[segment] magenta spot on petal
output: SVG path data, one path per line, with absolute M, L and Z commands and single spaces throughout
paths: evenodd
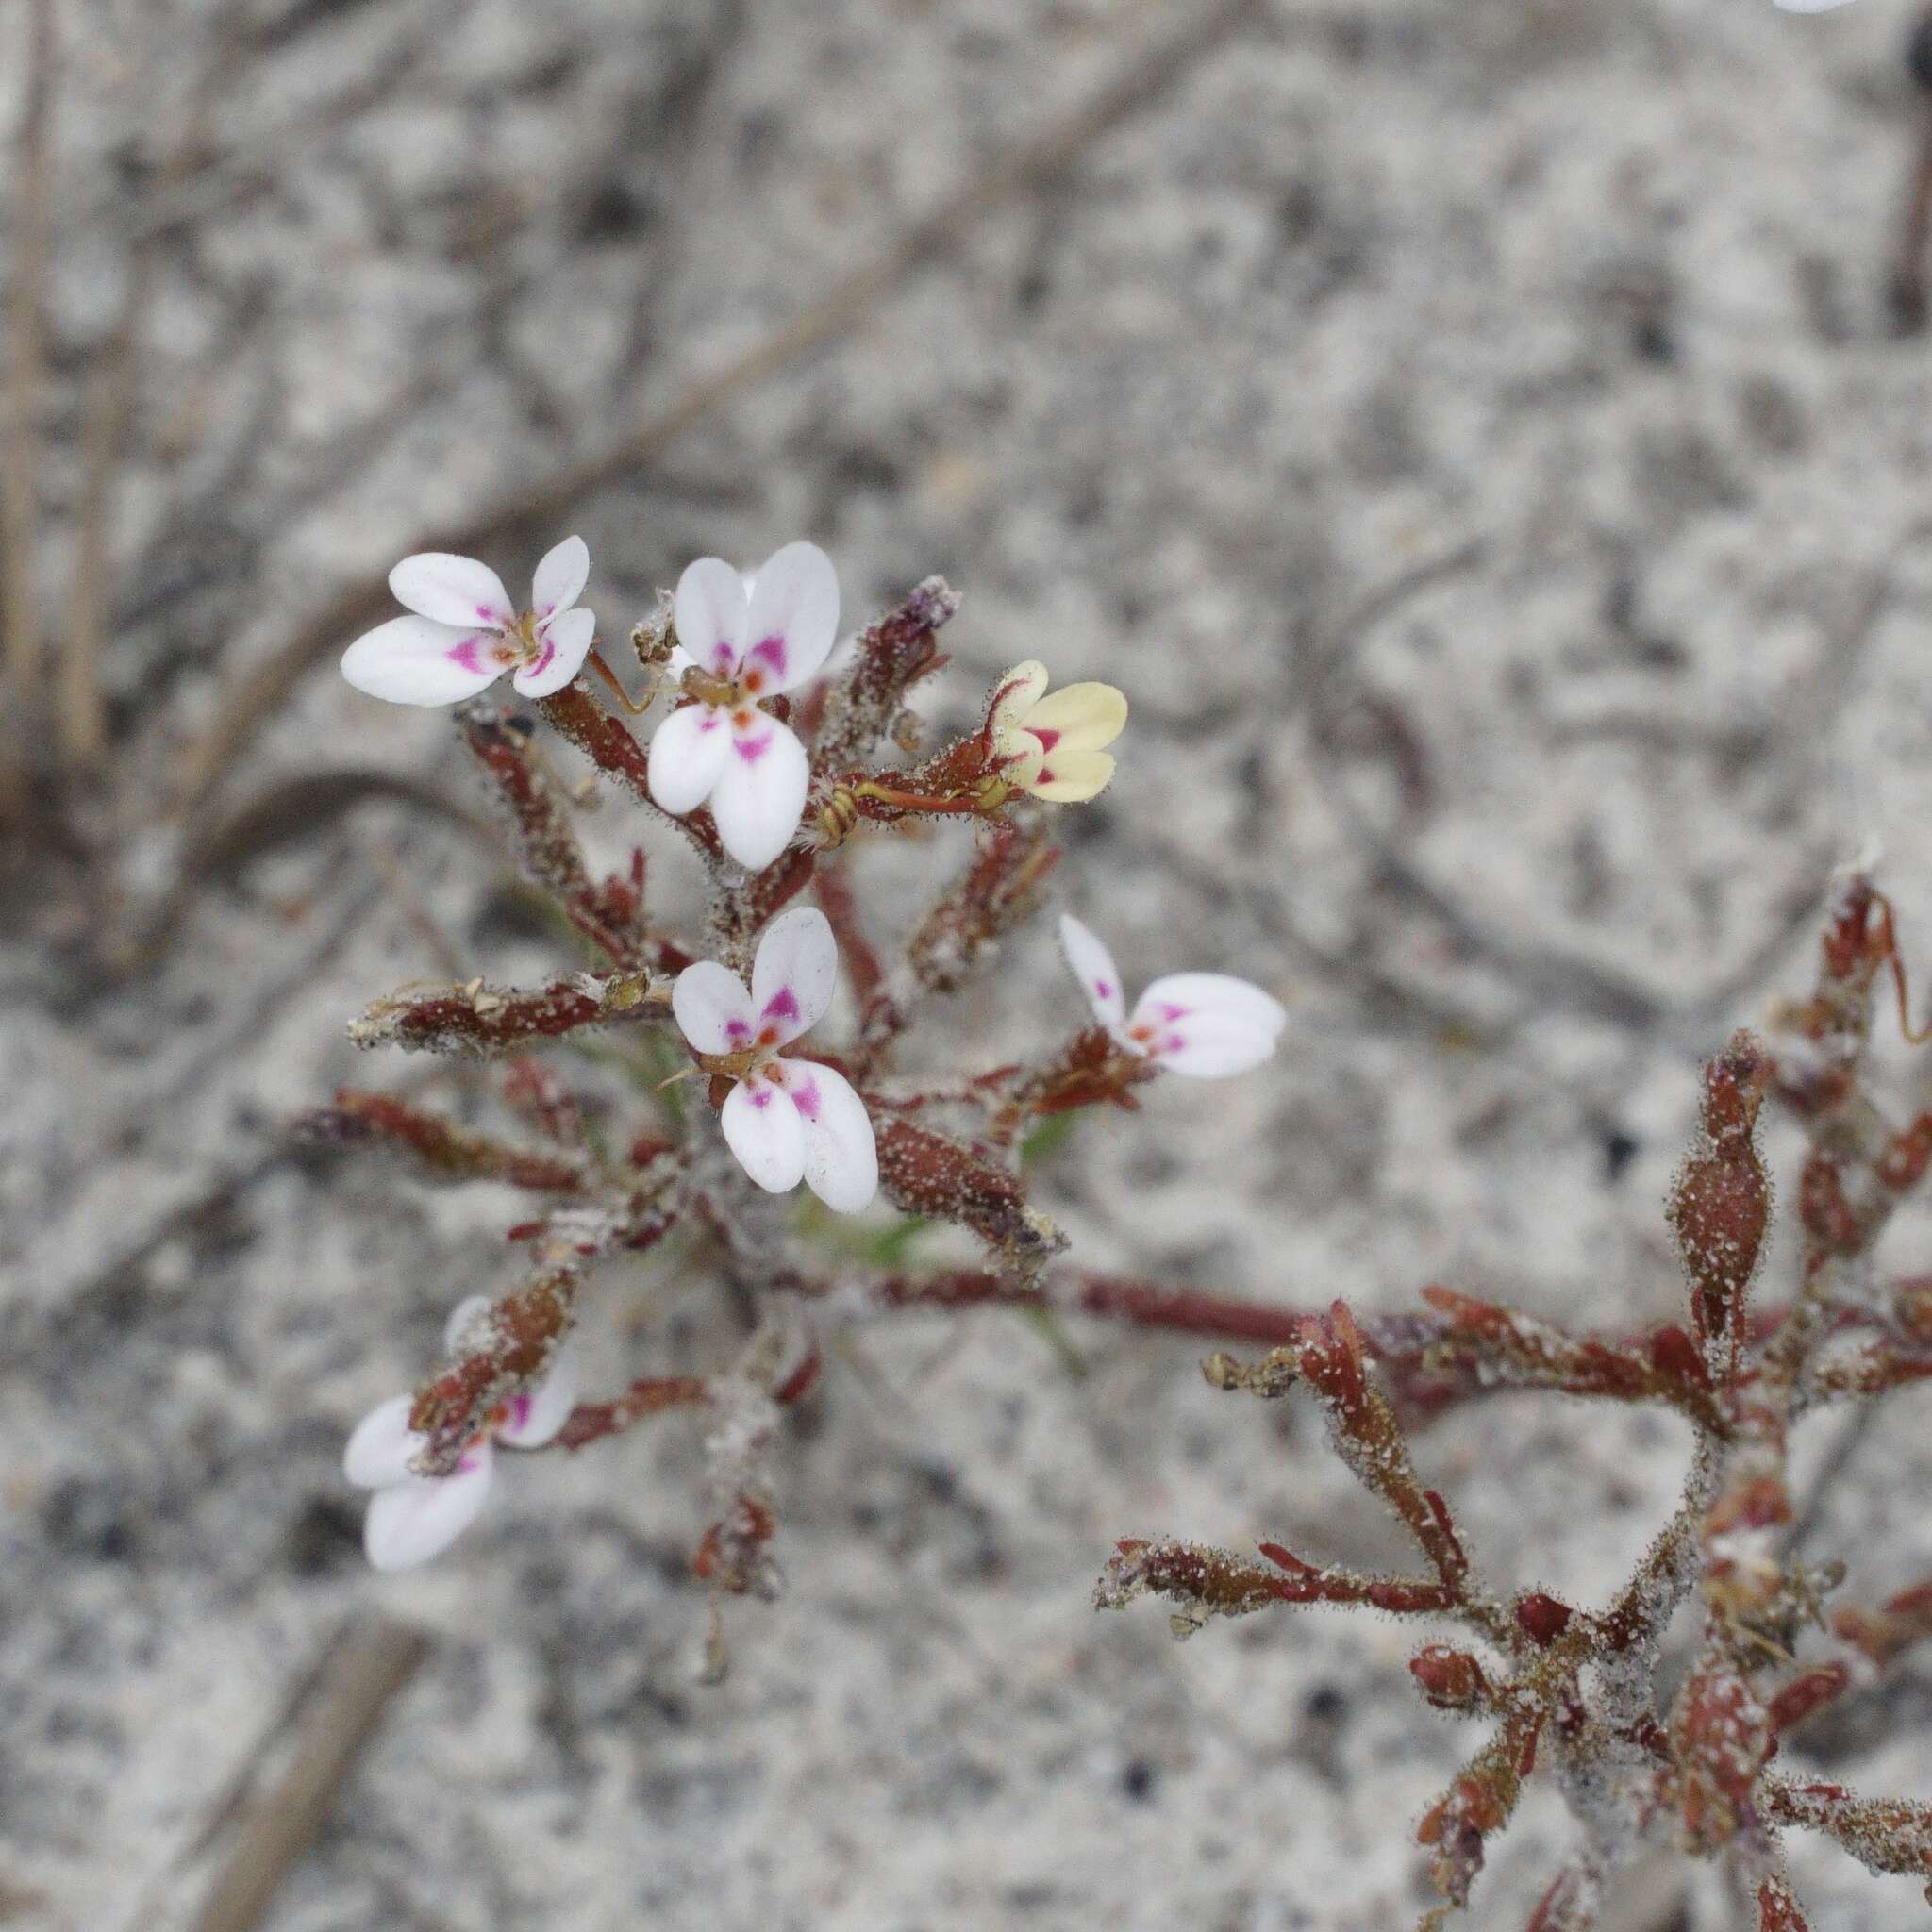
M 708 733 L 717 728 L 721 721 L 722 714 L 714 708 L 705 708 L 699 726 L 701 733 Z
M 1170 1023 L 1175 1022 L 1186 1016 L 1190 1009 L 1181 1005 L 1164 1002 L 1160 1004 L 1158 1010 L 1162 1019 Z
M 1049 752 L 1059 740 L 1062 734 L 1055 729 L 1033 726 L 1025 726 L 1029 733 L 1039 741 L 1042 752 Z
M 751 1088 L 751 1104 L 761 1110 L 770 1105 L 772 1098 L 772 1089 L 761 1085 Z
M 473 1447 L 460 1457 L 454 1474 L 472 1474 L 480 1466 L 481 1460 L 480 1449 Z
M 735 667 L 736 659 L 732 647 L 728 642 L 721 641 L 713 647 L 713 667 L 720 673 L 728 672 Z
M 1115 990 L 1109 982 L 1103 979 L 1094 981 L 1094 991 L 1097 997 L 1104 999 L 1110 999 L 1115 996 Z
M 527 1425 L 533 1406 L 532 1397 L 526 1393 L 519 1393 L 511 1399 L 509 1406 L 509 1424 L 520 1429 Z
M 818 1117 L 820 1109 L 820 1096 L 815 1082 L 808 1075 L 796 1085 L 788 1089 L 798 1111 L 805 1119 L 815 1121 Z
M 481 640 L 473 637 L 464 640 L 446 653 L 449 659 L 473 675 L 480 675 L 483 669 L 479 657 Z
M 727 1020 L 725 1028 L 728 1039 L 741 1040 L 748 1038 L 751 1032 L 749 1024 L 742 1019 L 735 1017 Z
M 477 616 L 486 623 L 500 626 L 504 621 L 501 614 L 491 607 L 478 605 L 476 611 Z
M 800 1015 L 800 1008 L 793 991 L 787 985 L 779 989 L 766 1004 L 760 1018 L 771 1020 L 797 1020 Z
M 776 635 L 764 638 L 747 653 L 747 659 L 761 659 L 769 666 L 775 676 L 782 679 L 785 674 L 787 653 L 784 639 Z
M 525 675 L 532 676 L 540 675 L 550 665 L 556 655 L 555 645 L 546 638 L 540 656 Z
M 755 764 L 769 749 L 774 736 L 771 731 L 758 738 L 739 737 L 734 740 L 734 748 L 739 756 L 748 764 Z

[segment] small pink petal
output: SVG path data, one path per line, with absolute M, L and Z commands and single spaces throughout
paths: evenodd
M 862 1102 L 848 1081 L 832 1068 L 812 1062 L 778 1060 L 773 1070 L 782 1075 L 804 1135 L 804 1176 L 809 1189 L 835 1212 L 857 1213 L 869 1205 L 877 1191 L 878 1176 L 875 1134 Z
M 440 623 L 466 626 L 479 622 L 495 629 L 507 629 L 515 622 L 514 608 L 498 575 L 477 560 L 446 553 L 421 553 L 405 558 L 391 571 L 389 581 L 391 591 L 405 608 Z
M 839 970 L 838 946 L 828 921 L 819 908 L 794 907 L 773 921 L 760 941 L 753 969 L 752 1000 L 761 1018 L 779 1024 L 779 1044 L 793 1039 L 824 1018 L 835 995 Z
M 541 622 L 575 604 L 586 587 L 590 571 L 589 549 L 580 537 L 574 535 L 563 540 L 542 558 L 534 575 L 532 596 L 534 612 Z
M 701 558 L 689 564 L 679 579 L 675 601 L 675 621 L 679 642 L 696 663 L 710 665 L 716 672 L 728 673 L 737 667 L 747 633 L 748 602 L 741 575 L 728 564 L 717 558 Z
M 766 560 L 753 575 L 745 637 L 756 641 L 772 671 L 776 690 L 794 690 L 818 675 L 836 642 L 840 599 L 837 573 L 825 553 L 815 544 L 800 541 L 784 546 Z
M 737 1083 L 727 1097 L 721 1113 L 721 1124 L 729 1147 L 753 1181 L 768 1192 L 785 1192 L 796 1186 L 806 1172 L 805 1132 L 798 1111 L 785 1092 L 768 1081 L 757 1078 Z
M 414 1477 L 377 1491 L 371 1501 L 364 1526 L 365 1550 L 372 1566 L 382 1571 L 401 1570 L 428 1561 L 447 1548 L 476 1517 L 488 1497 L 491 1475 L 491 1453 L 487 1441 L 466 1453 L 457 1473 L 442 1478 Z
M 803 745 L 787 725 L 768 720 L 769 741 L 757 759 L 725 758 L 709 801 L 724 850 L 741 866 L 756 872 L 770 864 L 786 849 L 798 830 L 803 815 L 810 773 Z
M 677 816 L 690 812 L 712 794 L 729 756 L 730 736 L 720 728 L 724 713 L 703 704 L 686 704 L 674 711 L 658 725 L 650 745 L 647 779 L 653 799 L 664 810 Z
M 699 960 L 682 971 L 673 987 L 673 1013 L 688 1042 L 701 1054 L 721 1055 L 734 1051 L 750 1038 L 753 1028 L 753 1003 L 741 981 L 719 962 Z
M 1114 961 L 1103 941 L 1078 920 L 1064 914 L 1058 924 L 1062 950 L 1096 1016 L 1110 1030 L 1118 1032 L 1125 1021 L 1125 1008 Z

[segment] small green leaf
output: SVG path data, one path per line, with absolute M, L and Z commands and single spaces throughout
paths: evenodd
M 1019 1156 L 1023 1166 L 1045 1159 L 1059 1150 L 1073 1135 L 1077 1120 L 1077 1110 L 1071 1109 L 1049 1116 L 1022 1140 Z

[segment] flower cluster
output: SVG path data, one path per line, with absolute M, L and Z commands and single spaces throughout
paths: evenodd
M 353 1031 L 361 1042 L 496 1055 L 595 1025 L 673 1023 L 734 1158 L 759 1192 L 734 1203 L 716 1196 L 689 1123 L 674 1140 L 639 1136 L 627 1165 L 598 1158 L 577 1108 L 533 1058 L 519 1060 L 513 1101 L 552 1143 L 541 1151 L 514 1148 L 396 1099 L 345 1092 L 319 1126 L 335 1139 L 390 1140 L 448 1179 L 488 1175 L 579 1202 L 605 1191 L 602 1221 L 576 1205 L 530 1229 L 539 1273 L 482 1322 L 471 1302 L 455 1318 L 444 1374 L 366 1417 L 348 1445 L 349 1479 L 374 1491 L 366 1541 L 378 1568 L 426 1560 L 475 1518 L 487 1489 L 494 1446 L 587 1441 L 627 1407 L 596 1404 L 570 1424 L 578 1374 L 568 1340 L 583 1262 L 614 1246 L 649 1246 L 680 1218 L 701 1221 L 722 1246 L 762 1241 L 764 1283 L 801 1291 L 806 1276 L 754 1232 L 758 1199 L 806 1187 L 835 1214 L 861 1215 L 882 1192 L 903 1212 L 966 1227 L 1024 1284 L 1065 1241 L 1028 1203 L 1013 1169 L 1016 1134 L 1024 1122 L 1107 1101 L 1134 1106 L 1130 1088 L 1159 1071 L 1213 1078 L 1255 1068 L 1274 1051 L 1287 1016 L 1270 993 L 1224 974 L 1181 974 L 1156 980 L 1130 1014 L 1105 945 L 1074 920 L 1062 923 L 1063 945 L 1099 1022 L 1041 1067 L 1001 1066 L 954 1091 L 887 1081 L 887 1058 L 918 997 L 950 991 L 1031 908 L 1055 855 L 1010 813 L 1091 800 L 1109 783 L 1128 706 L 1113 686 L 1087 681 L 1050 691 L 1046 666 L 1026 661 L 997 681 L 977 730 L 908 771 L 868 770 L 857 760 L 878 742 L 914 747 L 905 691 L 940 661 L 931 639 L 957 601 L 934 579 L 836 657 L 841 592 L 830 558 L 808 541 L 785 545 L 753 573 L 704 557 L 682 572 L 666 624 L 639 625 L 629 640 L 651 688 L 636 704 L 596 644 L 586 545 L 573 536 L 545 556 L 521 614 L 486 565 L 440 554 L 405 558 L 390 581 L 409 610 L 350 645 L 343 674 L 361 691 L 405 704 L 458 703 L 468 744 L 513 813 L 524 867 L 612 970 L 521 991 L 472 983 L 382 1002 Z M 526 732 L 473 702 L 504 672 L 552 725 L 641 802 L 683 825 L 713 873 L 713 915 L 702 944 L 655 932 L 644 920 L 642 851 L 625 877 L 593 881 Z M 992 830 L 963 879 L 933 907 L 891 975 L 863 938 L 838 869 L 820 864 L 858 824 L 967 815 Z M 750 1477 L 727 1485 L 706 1576 L 764 1574 L 761 1485 Z M 835 1004 L 842 965 L 859 1008 L 857 1041 L 836 1057 L 803 1044 Z M 642 750 L 602 693 L 637 714 L 668 693 L 670 706 Z M 697 1399 L 688 1379 L 657 1377 L 637 1411 Z M 941 1111 L 977 1116 L 964 1139 L 935 1131 Z M 787 905 L 811 884 L 821 905 Z
M 1932 1806 L 1860 1795 L 1791 1761 L 1787 1738 L 1932 1634 L 1932 1580 L 1824 1610 L 1847 1566 L 1801 1558 L 1790 1443 L 1806 1415 L 1932 1380 L 1932 1282 L 1886 1271 L 1877 1246 L 1894 1211 L 1932 1176 L 1932 1110 L 1897 1121 L 1867 1081 L 1885 978 L 1916 1041 L 1890 903 L 1861 870 L 1833 898 L 1811 997 L 1783 1007 L 1768 1038 L 1740 1031 L 1706 1067 L 1699 1132 L 1667 1206 L 1689 1291 L 1674 1319 L 1588 1332 L 1437 1285 L 1420 1309 L 1361 1323 L 1344 1303 L 1295 1310 L 1061 1266 L 1066 1239 L 1029 1199 L 1028 1156 L 1080 1108 L 1130 1106 L 1161 1073 L 1215 1080 L 1256 1069 L 1276 1050 L 1288 1016 L 1267 991 L 1215 972 L 1159 976 L 1130 1005 L 1106 943 L 1070 916 L 1058 937 L 1092 1017 L 1046 1055 L 936 1075 L 893 1065 L 922 1007 L 960 990 L 1035 908 L 1057 858 L 1042 824 L 1108 784 L 1127 706 L 1104 683 L 1051 690 L 1044 666 L 1024 662 L 994 685 L 975 730 L 924 756 L 908 691 L 941 661 L 934 640 L 958 600 L 931 578 L 835 656 L 839 586 L 823 552 L 793 543 L 748 576 L 711 558 L 684 572 L 668 622 L 629 634 L 651 691 L 636 705 L 595 646 L 585 547 L 573 538 L 545 557 L 522 614 L 483 565 L 441 555 L 406 559 L 391 580 L 411 612 L 357 641 L 343 661 L 351 683 L 401 703 L 460 703 L 463 737 L 511 818 L 519 863 L 595 963 L 535 987 L 407 987 L 351 1029 L 360 1043 L 505 1058 L 508 1138 L 407 1097 L 345 1091 L 309 1124 L 325 1139 L 391 1146 L 445 1183 L 489 1178 L 541 1204 L 509 1231 L 530 1262 L 508 1291 L 458 1308 L 439 1372 L 364 1418 L 347 1443 L 345 1474 L 370 1491 L 367 1553 L 385 1571 L 428 1560 L 477 1517 L 499 1448 L 577 1447 L 670 1411 L 703 1409 L 709 1518 L 691 1568 L 716 1597 L 774 1595 L 783 1413 L 815 1385 L 827 1325 L 991 1305 L 1119 1320 L 1274 1351 L 1204 1364 L 1216 1388 L 1317 1404 L 1346 1467 L 1402 1522 L 1415 1559 L 1394 1575 L 1317 1559 L 1268 1540 L 1250 1555 L 1161 1536 L 1121 1540 L 1095 1593 L 1104 1607 L 1162 1597 L 1182 1635 L 1213 1619 L 1320 1603 L 1427 1623 L 1409 1668 L 1424 1700 L 1491 1729 L 1415 1831 L 1441 1896 L 1418 1932 L 1462 1906 L 1532 1776 L 1550 1780 L 1577 1814 L 1578 1842 L 1530 1916 L 1531 1932 L 1586 1932 L 1616 1874 L 1664 1843 L 1723 1864 L 1760 1932 L 1806 1932 L 1781 1847 L 1791 1829 L 1824 1832 L 1874 1871 L 1932 1877 Z M 1695 1442 L 1680 1503 L 1620 1591 L 1596 1607 L 1490 1581 L 1416 1449 L 1429 1417 L 1503 1388 L 1670 1409 Z M 577 1401 L 576 1307 L 599 1260 L 650 1250 L 677 1229 L 681 1273 L 722 1278 L 750 1330 L 739 1355 L 703 1374 L 659 1368 L 603 1400 Z M 702 933 L 665 931 L 648 914 L 644 852 L 608 878 L 593 876 L 529 724 L 477 701 L 504 671 L 547 724 L 641 808 L 678 825 L 710 875 Z M 843 846 L 861 827 L 969 818 L 984 834 L 889 959 L 875 947 Z M 1775 1103 L 1804 1138 L 1791 1292 L 1768 1306 L 1758 1282 L 1773 1210 L 1757 1121 Z M 608 1089 L 578 1091 L 539 1048 L 590 1028 L 651 1115 L 627 1122 Z M 982 1265 L 918 1254 L 929 1222 L 972 1237 Z M 581 673 L 634 714 L 675 693 L 646 749 Z M 740 1177 L 677 1081 L 701 1078 Z M 835 1055 L 815 1042 L 842 991 L 852 1019 Z M 800 1184 L 852 1223 L 783 1205 Z M 1669 1630 L 1695 1632 L 1689 1657 L 1667 1653 Z

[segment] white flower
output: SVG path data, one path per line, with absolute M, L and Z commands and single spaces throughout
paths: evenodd
M 424 553 L 406 558 L 389 574 L 390 590 L 412 614 L 391 620 L 352 642 L 341 659 L 342 675 L 358 690 L 390 702 L 427 706 L 450 704 L 477 695 L 508 669 L 517 692 L 537 699 L 559 691 L 578 674 L 594 638 L 595 614 L 576 605 L 589 578 L 588 546 L 573 535 L 547 553 L 535 571 L 531 608 L 519 615 L 497 574 L 476 560 L 443 553 Z
M 383 1403 L 362 1419 L 349 1438 L 342 1461 L 350 1483 L 374 1491 L 365 1519 L 364 1539 L 368 1559 L 376 1570 L 390 1571 L 421 1565 L 441 1553 L 477 1516 L 490 1491 L 495 1441 L 525 1449 L 539 1448 L 557 1437 L 575 1406 L 580 1378 L 576 1350 L 567 1341 L 557 1347 L 545 1376 L 501 1407 L 481 1434 L 466 1446 L 456 1469 L 445 1477 L 419 1477 L 409 1466 L 428 1441 L 408 1424 L 413 1398 L 406 1394 Z M 445 1345 L 454 1353 L 467 1331 L 491 1306 L 487 1297 L 468 1297 L 453 1312 L 445 1327 Z
M 1198 1078 L 1219 1078 L 1248 1071 L 1271 1058 L 1288 1015 L 1279 1002 L 1259 988 L 1234 976 L 1208 973 L 1185 973 L 1159 977 L 1146 988 L 1129 1016 L 1117 969 L 1104 942 L 1079 921 L 1064 914 L 1058 924 L 1063 951 L 1099 1021 L 1121 1046 L 1172 1072 Z
M 675 616 L 678 645 L 671 663 L 683 674 L 688 701 L 661 722 L 650 741 L 648 781 L 653 799 L 667 812 L 682 816 L 709 800 L 723 845 L 734 859 L 752 871 L 767 866 L 786 848 L 802 819 L 808 779 L 808 755 L 794 732 L 762 708 L 766 700 L 808 683 L 823 669 L 836 640 L 839 607 L 838 578 L 828 557 L 813 543 L 799 541 L 779 549 L 755 573 L 741 573 L 718 558 L 698 558 L 685 569 L 675 592 Z
M 1008 672 L 995 690 L 988 718 L 994 758 L 1008 766 L 1001 774 L 1012 788 L 1051 802 L 1085 802 L 1096 796 L 1111 779 L 1116 760 L 1105 750 L 1124 727 L 1128 707 L 1123 692 L 1100 681 L 1078 683 L 1047 694 L 1049 672 L 1039 660 L 1028 660 Z
M 673 1011 L 683 1033 L 708 1070 L 736 1077 L 720 1117 L 727 1142 L 752 1180 L 770 1192 L 789 1191 L 803 1179 L 822 1201 L 839 1212 L 857 1212 L 871 1203 L 879 1182 L 875 1138 L 862 1102 L 848 1081 L 822 1063 L 780 1058 L 777 1052 L 816 1024 L 831 1004 L 838 970 L 837 945 L 825 915 L 812 907 L 785 912 L 768 927 L 755 958 L 751 991 L 721 964 L 701 960 L 681 972 L 673 989 Z

